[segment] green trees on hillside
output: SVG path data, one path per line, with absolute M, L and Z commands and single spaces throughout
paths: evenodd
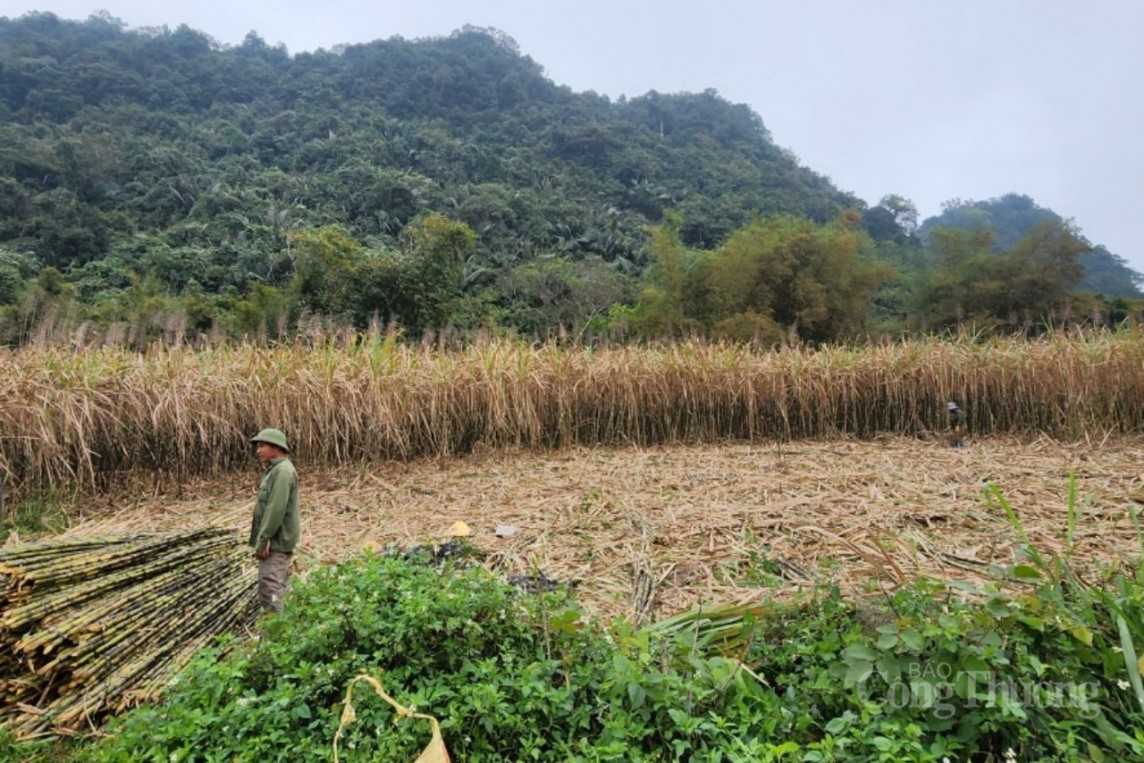
M 938 228 L 931 231 L 929 248 L 936 261 L 931 279 L 920 289 L 913 315 L 923 329 L 943 328 L 970 321 L 982 328 L 1006 326 L 1012 329 L 1037 325 L 1044 321 L 1063 323 L 1081 302 L 1073 288 L 1084 272 L 1079 259 L 1091 250 L 1072 227 L 1058 220 L 1045 219 L 1034 224 L 1009 251 L 995 254 L 992 250 L 994 232 L 987 228 L 970 229 Z
M 806 219 L 781 216 L 757 219 L 732 234 L 718 250 L 690 251 L 683 247 L 675 223 L 659 229 L 652 240 L 657 264 L 637 306 L 637 327 L 647 335 L 697 333 L 713 337 L 776 343 L 786 336 L 816 343 L 848 339 L 862 333 L 871 314 L 871 298 L 878 287 L 893 277 L 892 268 L 873 257 L 871 239 L 859 229 L 860 216 L 852 211 L 821 227 Z
M 135 337 L 290 332 L 317 319 L 363 325 L 371 320 L 398 321 L 408 333 L 490 327 L 541 336 L 566 330 L 623 332 L 634 327 L 645 337 L 695 332 L 722 337 L 830 341 L 867 333 L 942 329 L 964 319 L 1002 328 L 1082 309 L 1059 290 L 1098 290 L 1122 301 L 1091 301 L 1086 310 L 1117 320 L 1134 312 L 1138 275 L 1103 247 L 1067 254 L 1086 244 L 1076 231 L 1017 246 L 1035 224 L 1061 220 L 1026 197 L 950 204 L 940 218 L 920 225 L 912 202 L 892 193 L 872 207 L 837 188 L 774 143 L 759 114 L 712 91 L 611 99 L 558 86 L 501 31 L 467 28 L 446 37 L 415 41 L 395 39 L 295 55 L 252 34 L 232 48 L 186 27 L 132 30 L 105 13 L 78 24 L 45 13 L 0 20 L 0 342 L 25 341 L 37 320 L 109 332 L 136 321 Z M 941 233 L 941 227 L 992 233 L 988 242 Z
M 431 214 L 406 228 L 400 251 L 378 251 L 367 249 L 343 230 L 332 226 L 289 233 L 294 271 L 291 287 L 302 309 L 361 327 L 373 320 L 394 321 L 415 332 L 461 323 L 465 328 L 480 327 L 483 316 L 479 301 L 467 300 L 464 293 L 466 264 L 475 246 L 476 236 L 468 226 L 438 214 Z
M 35 275 L 38 269 L 38 264 L 30 254 L 16 252 L 0 247 L 0 305 L 15 303 L 23 293 L 25 286 Z
M 964 201 L 957 198 L 946 203 L 941 214 L 925 221 L 920 230 L 923 240 L 928 240 L 932 231 L 942 228 L 984 231 L 991 232 L 991 249 L 995 252 L 1011 251 L 1018 244 L 1019 240 L 1040 223 L 1050 223 L 1076 227 L 1051 210 L 1039 206 L 1028 196 L 1011 193 L 998 198 L 982 201 Z M 1081 273 L 1075 284 L 1077 290 L 1102 294 L 1108 297 L 1142 297 L 1143 276 L 1129 268 L 1125 261 L 1102 246 L 1093 246 L 1074 230 L 1073 235 L 1085 244 L 1087 250 L 1080 259 Z

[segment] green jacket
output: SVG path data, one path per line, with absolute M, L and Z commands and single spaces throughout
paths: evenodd
M 272 551 L 292 554 L 299 540 L 300 530 L 299 489 L 297 475 L 294 465 L 287 457 L 273 459 L 261 482 L 254 510 L 249 542 L 252 548 L 263 548 L 269 539 Z

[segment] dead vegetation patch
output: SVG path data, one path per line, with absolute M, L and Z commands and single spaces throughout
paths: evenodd
M 303 488 L 304 531 L 298 561 L 303 571 L 319 563 L 341 561 L 369 547 L 440 542 L 452 523 L 463 520 L 474 532 L 470 542 L 483 553 L 485 565 L 508 576 L 542 573 L 550 579 L 575 584 L 580 602 L 593 614 L 644 619 L 666 616 L 699 603 L 758 600 L 833 580 L 852 593 L 889 588 L 921 575 L 954 580 L 985 580 L 992 565 L 1010 565 L 1020 551 L 1020 539 L 1002 512 L 985 498 L 986 485 L 995 484 L 1018 512 L 1031 541 L 1043 552 L 1065 552 L 1069 474 L 1075 472 L 1082 507 L 1071 564 L 1085 575 L 1139 558 L 1140 547 L 1129 509 L 1144 498 L 1144 474 L 1139 461 L 1144 438 L 1116 438 L 1098 444 L 992 438 L 977 440 L 965 449 L 909 438 L 786 443 L 574 449 L 546 453 L 491 451 L 460 458 L 367 464 L 316 471 L 298 459 Z M 217 525 L 246 533 L 258 472 L 253 464 L 248 472 L 183 485 L 179 495 L 155 494 L 142 477 L 131 487 L 85 501 L 68 534 L 141 529 L 162 530 Z M 498 524 L 516 529 L 508 538 L 496 535 Z

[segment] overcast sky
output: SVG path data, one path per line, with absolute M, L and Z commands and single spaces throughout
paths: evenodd
M 1144 0 L 701 0 L 686 3 L 679 0 L 297 0 L 0 0 L 0 15 L 16 17 L 34 9 L 77 20 L 104 9 L 131 27 L 187 24 L 225 44 L 238 44 L 250 30 L 295 52 L 399 36 L 409 39 L 446 34 L 466 24 L 496 27 L 514 38 L 556 83 L 613 96 L 717 89 L 725 99 L 748 104 L 762 117 L 776 143 L 793 151 L 805 165 L 873 204 L 890 192 L 913 200 L 923 218 L 938 213 L 942 202 L 952 198 L 982 200 L 1017 191 L 1078 224 L 1087 238 L 1126 258 L 1135 270 L 1144 270 Z

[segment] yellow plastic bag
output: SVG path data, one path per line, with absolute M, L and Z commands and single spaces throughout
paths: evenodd
M 452 524 L 445 532 L 446 535 L 453 537 L 469 537 L 473 535 L 473 532 L 469 525 L 463 521 L 457 521 Z
M 438 720 L 432 716 L 414 712 L 398 703 L 384 691 L 379 681 L 364 673 L 351 680 L 348 686 L 340 721 L 333 743 L 333 762 L 339 763 L 338 742 L 345 728 L 357 719 L 352 703 L 353 686 L 360 681 L 364 681 L 371 685 L 379 697 L 392 706 L 399 717 L 424 719 L 431 722 L 432 740 L 413 763 L 450 763 L 450 757 L 441 735 Z

